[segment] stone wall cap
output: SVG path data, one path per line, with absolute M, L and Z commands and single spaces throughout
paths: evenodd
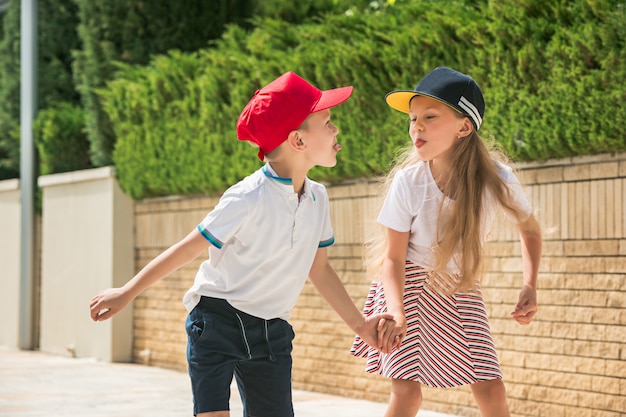
M 92 181 L 115 177 L 115 168 L 112 166 L 105 166 L 107 167 L 95 168 L 48 175 L 39 177 L 38 180 L 38 185 L 42 187 L 68 184 L 82 182 Z
M 551 167 L 589 164 L 622 161 L 626 160 L 626 153 L 607 153 L 588 156 L 581 156 L 558 159 L 551 159 L 544 161 L 520 162 L 516 162 L 512 164 L 515 168 L 519 170 L 543 168 Z
M 20 188 L 20 184 L 19 179 L 15 178 L 15 179 L 0 180 L 0 192 L 5 191 L 10 191 L 19 190 Z

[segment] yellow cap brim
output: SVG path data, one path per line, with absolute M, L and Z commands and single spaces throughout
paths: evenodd
M 423 96 L 431 98 L 438 101 L 447 106 L 453 110 L 459 113 L 464 114 L 464 113 L 450 104 L 444 101 L 437 97 L 431 95 L 413 91 L 403 90 L 393 91 L 389 93 L 384 97 L 388 105 L 394 109 L 402 112 L 408 114 L 410 111 L 410 103 L 412 98 L 416 96 Z
M 385 96 L 385 100 L 388 105 L 394 109 L 408 114 L 410 110 L 410 101 L 414 96 L 419 95 L 414 91 L 398 90 L 400 91 L 393 91 L 389 93 Z

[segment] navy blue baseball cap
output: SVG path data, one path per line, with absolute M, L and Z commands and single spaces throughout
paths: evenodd
M 399 90 L 388 93 L 385 97 L 387 104 L 391 107 L 404 113 L 409 113 L 411 98 L 420 95 L 430 97 L 439 101 L 470 118 L 477 131 L 482 123 L 485 110 L 485 102 L 481 90 L 475 81 L 469 76 L 450 68 L 441 66 L 434 69 L 423 78 L 413 90 Z

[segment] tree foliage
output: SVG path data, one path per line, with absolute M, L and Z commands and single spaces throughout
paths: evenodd
M 20 88 L 19 80 L 20 74 L 19 60 L 20 54 L 19 26 L 20 12 L 17 2 L 12 2 L 3 15 L 2 22 L 3 35 L 0 41 L 0 178 L 10 178 L 17 177 L 19 172 L 19 120 L 20 110 L 19 106 Z
M 60 103 L 41 111 L 35 123 L 35 130 L 37 134 L 36 144 L 39 152 L 40 168 L 40 175 L 72 171 L 91 167 L 86 136 L 83 130 L 84 122 L 84 113 L 81 107 L 64 102 Z
M 192 51 L 209 46 L 209 41 L 220 36 L 227 23 L 244 23 L 252 6 L 252 0 L 217 0 L 213 1 L 197 0 L 179 2 L 171 1 L 167 2 L 134 0 L 111 0 L 103 2 L 88 0 L 75 0 L 79 7 L 80 24 L 78 30 L 83 47 L 75 52 L 74 73 L 77 87 L 82 97 L 82 103 L 86 110 L 86 123 L 92 160 L 95 166 L 111 164 L 116 139 L 113 127 L 95 91 L 102 88 L 114 77 L 118 62 L 139 65 L 147 64 L 152 56 L 173 49 Z
M 318 180 L 331 181 L 385 173 L 399 147 L 407 143 L 406 118 L 386 106 L 382 97 L 392 89 L 410 89 L 433 67 L 444 64 L 473 76 L 485 92 L 487 107 L 482 133 L 497 140 L 513 159 L 523 161 L 625 151 L 626 141 L 619 122 L 626 120 L 626 106 L 613 105 L 626 100 L 626 5 L 618 0 L 464 0 L 378 0 L 305 0 L 293 3 L 276 0 L 233 0 L 174 2 L 63 0 L 40 0 L 40 78 L 38 102 L 41 120 L 36 123 L 37 144 L 47 172 L 70 169 L 72 162 L 56 150 L 65 149 L 64 138 L 52 138 L 56 131 L 66 137 L 75 168 L 115 164 L 123 187 L 135 198 L 158 195 L 218 192 L 259 165 L 254 148 L 236 140 L 234 127 L 237 116 L 254 91 L 286 71 L 292 69 L 322 89 L 354 84 L 355 92 L 348 102 L 332 111 L 341 132 L 338 139 L 344 146 L 335 169 L 314 169 L 312 175 Z M 11 178 L 19 174 L 19 1 L 11 0 L 9 9 L 0 16 L 0 178 Z
M 79 47 L 79 42 L 75 30 L 77 24 L 76 7 L 72 0 L 39 0 L 38 46 L 37 99 L 37 109 L 44 109 L 60 102 L 78 104 L 79 97 L 74 87 L 71 68 L 71 50 Z M 0 42 L 0 133 L 0 178 L 8 178 L 17 177 L 19 173 L 20 131 L 20 1 L 12 0 L 3 18 L 3 36 Z M 67 132 L 71 137 L 75 132 Z
M 408 142 L 406 117 L 385 105 L 383 98 L 389 90 L 413 88 L 420 78 L 437 65 L 446 65 L 472 75 L 485 91 L 487 107 L 483 134 L 496 139 L 514 160 L 537 160 L 626 150 L 620 120 L 626 120 L 626 108 L 611 105 L 625 99 L 626 55 L 623 9 L 618 1 L 543 2 L 538 0 L 495 1 L 397 2 L 392 6 L 330 14 L 298 24 L 266 17 L 253 19 L 251 32 L 232 25 L 212 48 L 193 53 L 175 52 L 154 58 L 147 67 L 123 66 L 113 82 L 99 92 L 119 140 L 113 157 L 123 188 L 136 198 L 158 195 L 219 192 L 257 167 L 256 150 L 236 140 L 234 127 L 237 116 L 253 92 L 287 70 L 293 70 L 322 89 L 354 84 L 355 92 L 349 101 L 333 110 L 333 117 L 341 131 L 338 138 L 343 147 L 337 168 L 313 170 L 312 176 L 327 181 L 383 174 L 399 148 Z

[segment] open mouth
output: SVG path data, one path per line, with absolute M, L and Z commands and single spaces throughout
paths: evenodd
M 333 145 L 333 149 L 336 151 L 338 151 L 342 149 L 342 146 L 340 144 L 336 143 Z

